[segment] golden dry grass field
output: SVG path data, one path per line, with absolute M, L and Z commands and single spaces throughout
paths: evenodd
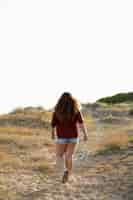
M 88 131 L 88 140 L 85 144 L 82 140 L 82 133 L 80 133 L 80 142 L 76 149 L 74 160 L 74 168 L 73 179 L 64 186 L 61 182 L 61 174 L 55 173 L 55 143 L 51 140 L 50 129 L 51 112 L 27 112 L 22 111 L 0 116 L 0 200 L 67 200 L 78 200 L 76 199 L 85 200 L 93 199 L 100 200 L 133 200 L 133 194 L 132 188 L 133 184 L 133 159 L 132 148 L 133 138 L 132 134 L 133 128 L 132 117 L 119 117 L 118 123 L 114 123 L 114 116 L 104 116 L 104 120 L 100 117 L 93 117 L 93 115 L 83 114 Z M 126 104 L 123 111 L 121 107 L 109 107 L 110 111 L 123 112 L 128 108 Z

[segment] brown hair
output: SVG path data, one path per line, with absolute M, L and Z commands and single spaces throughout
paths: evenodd
M 80 109 L 80 105 L 78 101 L 70 94 L 72 93 L 66 92 L 62 94 L 57 103 L 55 107 L 55 114 L 59 121 L 64 122 L 72 121 L 79 110 Z

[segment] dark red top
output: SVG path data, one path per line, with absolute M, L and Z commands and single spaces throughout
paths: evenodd
M 57 137 L 62 138 L 77 138 L 78 136 L 77 122 L 78 123 L 83 123 L 83 118 L 81 113 L 79 111 L 75 116 L 73 121 L 70 121 L 66 123 L 60 122 L 57 118 L 55 114 L 56 113 L 53 113 L 52 122 L 51 120 L 51 125 L 54 129 L 55 126 L 56 128 Z

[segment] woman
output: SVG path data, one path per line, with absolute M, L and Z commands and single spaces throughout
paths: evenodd
M 69 93 L 65 92 L 66 93 L 62 94 L 57 103 L 54 110 L 51 123 L 52 129 L 52 139 L 55 139 L 55 135 L 56 137 L 56 156 L 57 160 L 56 163 L 58 166 L 63 163 L 63 158 L 64 160 L 64 166 L 65 168 L 63 177 L 62 182 L 65 183 L 68 179 L 68 178 L 72 171 L 72 158 L 76 145 L 79 141 L 79 137 L 78 132 L 79 132 L 78 127 L 83 130 L 84 136 L 84 141 L 88 140 L 87 139 L 87 133 L 82 114 L 81 114 L 77 100 Z

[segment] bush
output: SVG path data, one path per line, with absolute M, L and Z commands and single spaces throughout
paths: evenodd
M 127 101 L 131 102 L 129 101 L 133 102 L 133 92 L 129 92 L 131 93 L 120 93 L 113 96 L 102 98 L 98 100 L 98 102 L 102 102 L 112 104 L 120 103 L 125 102 L 129 102 Z

